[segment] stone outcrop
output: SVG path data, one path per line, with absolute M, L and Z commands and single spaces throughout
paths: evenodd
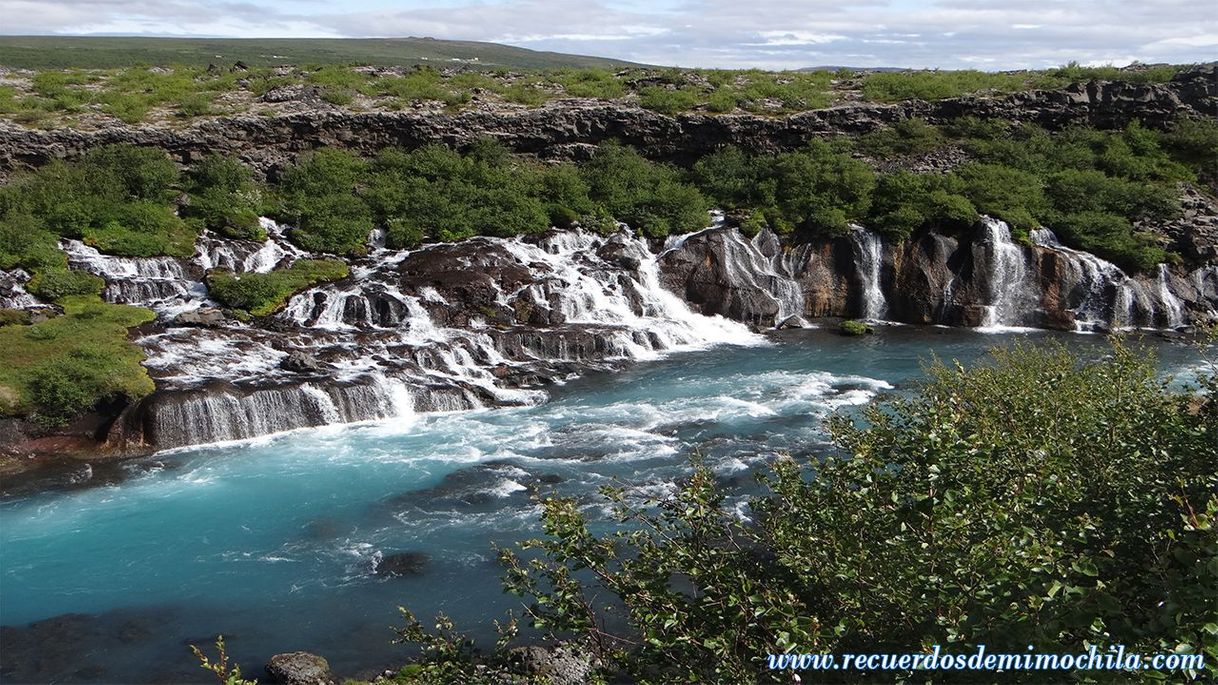
M 304 651 L 283 653 L 272 656 L 265 667 L 269 682 L 284 685 L 336 685 L 337 681 L 330 669 L 329 663 L 323 657 Z
M 729 144 L 764 153 L 789 149 L 832 133 L 864 133 L 913 116 L 939 124 L 964 116 L 1031 121 L 1052 129 L 1083 123 L 1101 127 L 1121 127 L 1134 120 L 1160 128 L 1178 116 L 1215 116 L 1218 112 L 1218 84 L 1212 64 L 1181 73 L 1170 83 L 1145 85 L 1116 82 L 1079 83 L 1060 90 L 1019 93 L 1001 97 L 968 96 L 932 102 L 912 101 L 895 104 L 849 104 L 778 117 L 746 114 L 720 115 L 693 113 L 669 116 L 621 103 L 569 99 L 533 109 L 509 108 L 474 109 L 453 114 L 432 112 L 346 112 L 329 107 L 285 116 L 245 116 L 205 120 L 187 127 L 121 126 L 87 132 L 65 129 L 35 130 L 0 121 L 0 173 L 78 154 L 98 145 L 124 143 L 162 148 L 185 163 L 214 152 L 236 155 L 272 175 L 298 153 L 322 147 L 342 147 L 366 153 L 393 146 L 413 147 L 432 142 L 460 146 L 491 136 L 518 152 L 556 158 L 579 157 L 604 140 L 617 140 L 634 146 L 650 157 L 678 160 L 693 158 Z M 309 94 L 292 91 L 267 96 L 301 99 Z

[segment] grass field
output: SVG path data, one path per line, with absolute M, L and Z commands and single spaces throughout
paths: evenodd
M 181 38 L 30 36 L 0 36 L 0 65 L 15 68 L 39 69 L 94 68 L 103 69 L 142 65 L 172 65 L 205 66 L 209 64 L 227 65 L 240 61 L 250 66 L 275 66 L 289 64 L 360 64 L 382 66 L 401 66 L 417 64 L 443 65 L 465 63 L 521 69 L 576 67 L 621 67 L 631 63 L 604 58 L 537 51 L 492 43 L 415 38 L 369 39 L 203 39 Z

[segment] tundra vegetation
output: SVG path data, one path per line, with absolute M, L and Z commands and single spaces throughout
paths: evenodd
M 596 660 L 590 682 L 791 682 L 790 671 L 767 671 L 766 654 L 927 652 L 936 644 L 946 653 L 1001 652 L 1083 653 L 1119 644 L 1134 653 L 1203 654 L 1202 672 L 1009 671 L 985 675 L 992 682 L 1127 682 L 1141 679 L 1208 682 L 1218 675 L 1218 475 L 1213 468 L 1218 422 L 1216 395 L 1218 378 L 1203 371 L 1198 387 L 1176 390 L 1158 377 L 1153 356 L 1115 339 L 1109 353 L 1083 359 L 1057 346 L 1001 348 L 973 367 L 934 362 L 916 392 L 871 406 L 859 418 L 840 414 L 830 422 L 834 448 L 817 458 L 779 458 L 760 479 L 763 489 L 740 516 L 712 471 L 694 457 L 691 475 L 673 497 L 638 506 L 613 486 L 602 491 L 615 513 L 614 526 L 587 520 L 588 503 L 558 495 L 538 495 L 543 535 L 499 550 L 506 591 L 521 596 L 523 613 L 500 624 L 501 642 L 482 653 L 443 616 L 426 626 L 405 609 L 399 639 L 422 647 L 421 656 L 391 679 L 398 683 L 526 682 L 508 648 L 526 626 L 536 639 L 573 644 Z M 921 682 L 926 672 L 805 672 L 818 682 Z M 935 671 L 934 682 L 976 682 L 976 672 Z
M 898 72 L 717 70 L 644 67 L 569 66 L 514 70 L 505 66 L 436 67 L 423 62 L 411 67 L 376 67 L 337 63 L 290 66 L 245 66 L 235 69 L 196 64 L 173 66 L 134 65 L 106 68 L 50 68 L 13 72 L 0 85 L 0 117 L 30 126 L 78 125 L 89 115 L 136 123 L 148 120 L 182 122 L 202 117 L 277 111 L 269 92 L 291 87 L 296 96 L 315 106 L 331 105 L 356 110 L 397 110 L 430 106 L 455 110 L 483 103 L 501 103 L 535 107 L 560 98 L 587 98 L 632 103 L 667 115 L 686 112 L 782 114 L 815 109 L 846 101 L 893 102 L 910 99 L 936 100 L 972 94 L 1002 94 L 1035 89 L 1051 89 L 1094 80 L 1119 80 L 1136 83 L 1166 83 L 1184 67 L 1171 65 L 1123 68 L 1070 65 L 1047 70 L 994 73 L 971 70 Z M 11 63 L 21 63 L 21 55 L 13 55 Z M 6 52 L 0 44 L 0 64 Z
M 16 175 L 0 189 L 0 269 L 22 269 L 32 275 L 27 290 L 47 302 L 98 295 L 104 283 L 93 275 L 70 269 L 57 241 L 72 238 L 114 255 L 189 257 L 201 231 L 233 239 L 265 239 L 258 215 L 269 215 L 288 225 L 288 238 L 311 252 L 341 257 L 366 253 L 369 232 L 380 227 L 391 249 L 482 235 L 507 237 L 578 225 L 594 231 L 613 231 L 621 220 L 652 239 L 703 228 L 709 208 L 725 208 L 747 234 L 766 228 L 801 239 L 835 238 L 858 222 L 897 240 L 928 229 L 966 234 L 984 213 L 1009 221 L 1019 239 L 1040 224 L 1053 228 L 1067 245 L 1094 252 L 1133 272 L 1178 259 L 1138 226 L 1170 219 L 1177 214 L 1178 182 L 1195 181 L 1204 189 L 1214 181 L 1210 162 L 1218 151 L 1218 123 L 1184 120 L 1162 133 L 1133 125 L 1117 132 L 1074 127 L 1054 134 L 1029 124 L 963 119 L 943 129 L 915 119 L 864 136 L 815 140 L 800 149 L 764 157 L 729 147 L 707 155 L 685 168 L 649 160 L 630 148 L 609 143 L 580 163 L 550 164 L 512 154 L 495 142 L 481 141 L 461 151 L 435 145 L 409 150 L 387 149 L 368 159 L 334 148 L 303 155 L 270 183 L 260 182 L 237 160 L 211 155 L 182 170 L 161 151 L 113 145 Z M 243 316 L 272 314 L 294 293 L 317 283 L 347 276 L 341 262 L 321 259 L 262 275 L 209 274 L 207 281 L 215 298 Z M 58 400 L 67 395 L 43 392 L 12 374 L 4 381 L 5 412 L 67 417 L 71 409 L 102 401 L 110 393 L 148 387 L 138 364 L 114 388 L 77 375 L 84 400 Z M 932 159 L 942 152 L 959 153 L 963 161 L 937 173 L 902 170 L 910 160 Z M 22 316 L 7 315 L 0 322 L 24 331 Z M 48 351 L 48 364 L 68 364 L 67 357 Z M 584 75 L 585 88 L 605 86 Z

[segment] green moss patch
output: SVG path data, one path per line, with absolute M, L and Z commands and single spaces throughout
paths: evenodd
M 32 415 L 41 422 L 51 425 L 64 423 L 72 416 L 88 409 L 100 401 L 116 397 L 137 398 L 152 392 L 155 386 L 142 365 L 145 353 L 128 339 L 128 328 L 153 320 L 153 312 L 143 308 L 105 303 L 95 296 L 78 295 L 61 298 L 58 303 L 64 308 L 64 315 L 31 325 L 8 325 L 0 328 L 0 347 L 4 352 L 0 368 L 0 413 L 11 415 Z
M 347 264 L 339 260 L 299 260 L 289 267 L 267 273 L 247 273 L 239 274 L 227 271 L 213 271 L 207 275 L 207 284 L 212 298 L 232 309 L 245 311 L 256 316 L 269 315 L 283 306 L 292 295 L 316 284 L 345 278 L 348 274 Z

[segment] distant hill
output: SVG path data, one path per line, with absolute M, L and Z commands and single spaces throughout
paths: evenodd
M 115 68 L 139 64 L 158 65 L 222 65 L 240 61 L 250 66 L 271 66 L 289 64 L 312 64 L 353 63 L 386 66 L 421 64 L 465 64 L 523 69 L 537 68 L 638 66 L 628 62 L 597 57 L 538 51 L 492 43 L 414 37 L 379 39 L 227 39 L 128 37 L 0 36 L 0 65 L 13 68 Z

